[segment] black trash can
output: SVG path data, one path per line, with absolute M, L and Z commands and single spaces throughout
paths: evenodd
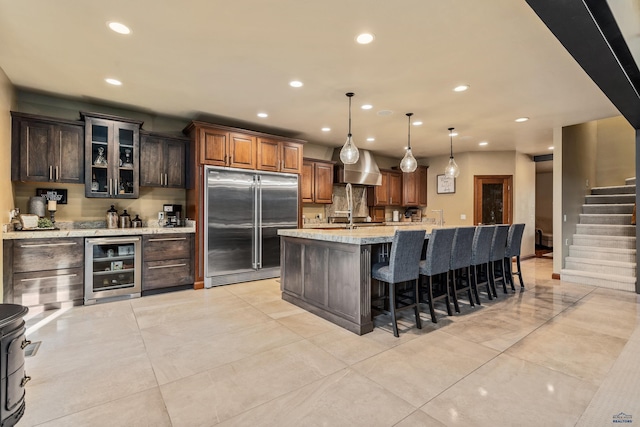
M 14 304 L 0 304 L 0 375 L 1 379 L 0 386 L 0 427 L 13 426 L 20 420 L 25 410 L 25 385 L 30 379 L 25 373 L 25 363 L 24 348 L 30 343 L 25 337 L 25 323 L 23 319 L 29 308 Z

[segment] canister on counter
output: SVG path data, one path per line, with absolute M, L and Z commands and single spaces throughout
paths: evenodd
M 125 208 L 122 215 L 120 215 L 120 228 L 131 228 L 131 218 L 126 209 Z
M 142 220 L 140 219 L 138 214 L 137 213 L 135 217 L 132 221 L 131 219 L 131 224 L 132 228 L 142 228 Z
M 114 206 L 115 205 L 111 205 L 111 207 L 106 213 L 106 227 L 110 229 L 113 229 L 118 228 L 119 224 L 119 217 L 117 211 Z

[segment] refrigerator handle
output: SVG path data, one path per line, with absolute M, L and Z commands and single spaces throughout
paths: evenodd
M 258 233 L 257 262 L 258 268 L 262 268 L 262 254 L 263 250 L 262 233 L 262 185 L 260 176 L 258 175 L 257 179 L 258 181 L 258 195 L 259 205 L 257 211 L 258 216 L 257 229 Z
M 252 237 L 253 241 L 252 248 L 252 269 L 258 269 L 257 244 L 257 232 L 256 228 L 257 222 L 257 216 L 258 196 L 256 176 L 254 175 L 252 178 L 251 186 L 253 198 L 253 211 L 252 226 L 253 230 Z

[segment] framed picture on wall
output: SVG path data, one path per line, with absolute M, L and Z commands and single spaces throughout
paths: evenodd
M 437 176 L 437 194 L 448 194 L 455 193 L 455 177 L 449 177 L 443 174 Z

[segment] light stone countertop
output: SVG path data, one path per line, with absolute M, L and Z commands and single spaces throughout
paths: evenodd
M 282 236 L 300 238 L 323 241 L 361 245 L 385 243 L 391 242 L 394 234 L 396 230 L 425 230 L 427 239 L 430 234 L 434 226 L 423 223 L 413 223 L 416 225 L 389 226 L 367 227 L 356 228 L 352 230 L 344 229 L 329 230 L 311 229 L 286 229 L 278 231 L 278 235 Z
M 195 225 L 190 226 L 169 228 L 153 227 L 129 228 L 118 228 L 114 229 L 100 228 L 86 229 L 82 228 L 72 229 L 47 230 L 27 231 L 17 231 L 2 233 L 2 240 L 19 239 L 53 238 L 68 237 L 95 237 L 118 236 L 161 234 L 195 233 Z
M 404 227 L 409 226 L 432 225 L 427 223 L 417 222 L 395 222 L 387 221 L 389 222 L 377 223 L 371 222 L 357 223 L 353 224 L 358 227 L 371 227 L 394 226 L 399 226 Z M 347 224 L 343 223 L 307 223 L 303 225 L 303 229 L 345 229 Z

